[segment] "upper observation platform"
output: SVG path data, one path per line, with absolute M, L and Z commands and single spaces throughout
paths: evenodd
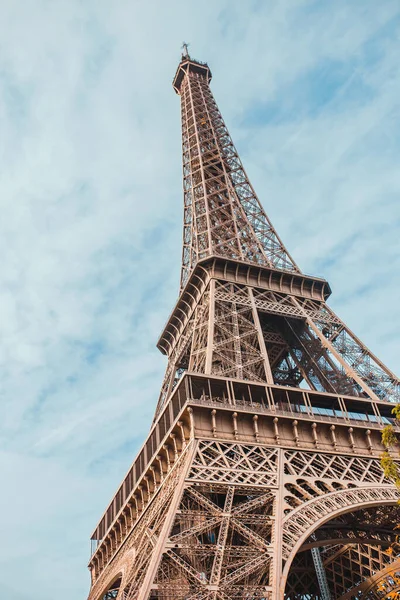
M 202 75 L 206 78 L 208 83 L 211 81 L 212 75 L 211 71 L 207 64 L 192 59 L 188 56 L 182 56 L 182 60 L 178 66 L 173 82 L 173 87 L 177 94 L 180 94 L 180 89 L 183 81 L 186 74 L 190 72 L 197 73 Z

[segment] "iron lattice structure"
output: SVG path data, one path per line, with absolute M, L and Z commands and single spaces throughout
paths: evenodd
M 212 75 L 208 66 L 183 55 L 172 85 L 181 98 L 183 166 L 184 220 L 181 286 L 178 300 L 157 345 L 169 359 L 152 427 L 142 448 L 92 535 L 90 600 L 282 600 L 376 598 L 394 597 L 400 586 L 400 561 L 393 524 L 399 520 L 398 493 L 392 483 L 384 480 L 380 464 L 382 426 L 392 422 L 391 409 L 400 398 L 400 380 L 375 357 L 326 304 L 331 289 L 325 280 L 303 274 L 290 256 L 265 213 L 247 177 L 209 86 Z

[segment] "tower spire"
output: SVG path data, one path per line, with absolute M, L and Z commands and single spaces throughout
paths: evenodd
M 219 256 L 293 272 L 301 272 L 283 244 L 261 205 L 244 169 L 236 149 L 210 89 L 211 72 L 207 64 L 192 60 L 186 52 L 179 65 L 173 83 L 174 90 L 181 96 L 184 209 L 184 224 L 181 286 L 184 286 L 197 261 L 209 256 Z

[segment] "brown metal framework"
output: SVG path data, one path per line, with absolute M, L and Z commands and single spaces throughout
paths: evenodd
M 181 286 L 179 298 L 157 344 L 169 360 L 150 434 L 92 535 L 90 600 L 280 600 L 384 598 L 400 589 L 400 555 L 396 549 L 393 523 L 399 521 L 398 493 L 390 482 L 384 480 L 380 464 L 382 426 L 392 422 L 391 409 L 400 398 L 400 380 L 375 357 L 326 304 L 331 289 L 325 280 L 304 275 L 290 256 L 265 213 L 249 181 L 210 89 L 211 71 L 207 65 L 193 60 L 185 53 L 172 83 L 181 100 L 182 126 L 184 218 Z

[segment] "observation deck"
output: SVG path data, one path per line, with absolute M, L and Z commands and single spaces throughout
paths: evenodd
M 212 278 L 240 285 L 247 285 L 263 291 L 271 291 L 281 293 L 300 298 L 325 302 L 331 293 L 330 285 L 324 278 L 315 277 L 292 271 L 285 271 L 262 265 L 216 256 L 210 256 L 198 261 L 181 293 L 156 345 L 165 356 L 170 354 L 176 342 L 183 333 L 187 323 L 201 295 Z M 282 307 L 269 305 L 268 312 L 282 314 Z M 293 309 L 290 316 L 301 317 L 300 312 Z M 265 306 L 260 306 L 261 311 Z
M 299 443 L 299 431 L 301 431 L 301 446 L 304 450 L 339 453 L 375 457 L 378 461 L 383 448 L 381 444 L 381 432 L 384 426 L 391 424 L 400 432 L 392 415 L 393 403 L 360 397 L 344 396 L 305 389 L 238 380 L 222 377 L 185 372 L 155 423 L 131 467 L 106 510 L 91 537 L 92 547 L 92 560 L 106 543 L 109 536 L 119 538 L 111 532 L 119 530 L 128 510 L 132 511 L 132 499 L 139 489 L 140 503 L 148 503 L 160 484 L 191 438 L 229 440 L 237 440 L 285 448 L 297 447 Z M 137 507 L 139 517 L 145 506 Z M 114 541 L 116 553 L 120 544 Z
M 185 74 L 189 72 L 196 73 L 202 75 L 207 78 L 208 83 L 211 81 L 212 75 L 211 71 L 207 64 L 191 59 L 188 57 L 183 57 L 177 69 L 173 82 L 173 87 L 175 91 L 179 96 L 180 90 Z

